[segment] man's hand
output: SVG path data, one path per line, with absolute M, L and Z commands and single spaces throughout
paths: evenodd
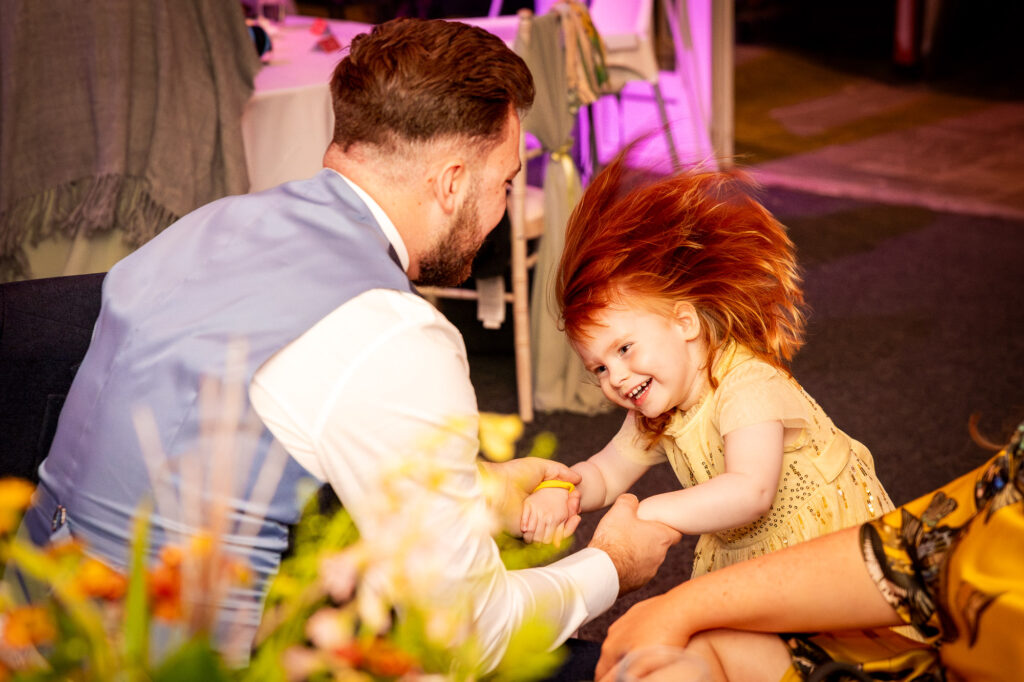
M 503 530 L 516 537 L 522 537 L 521 525 L 524 501 L 541 481 L 555 479 L 577 484 L 581 481 L 581 475 L 560 462 L 534 457 L 525 457 L 500 463 L 480 461 L 480 468 L 483 476 L 488 504 L 500 520 Z M 571 515 L 565 525 L 564 536 L 572 535 L 579 523 L 579 492 L 573 491 L 569 497 Z
M 637 516 L 638 501 L 635 495 L 624 494 L 619 496 L 597 527 L 589 546 L 604 550 L 612 560 L 618 572 L 620 595 L 639 588 L 653 577 L 664 560 L 668 548 L 681 540 L 682 536 L 678 531 L 658 522 L 640 520 Z
M 634 604 L 629 610 L 609 627 L 607 636 L 602 645 L 601 655 L 595 671 L 595 680 L 614 679 L 614 675 L 610 673 L 625 655 L 636 649 L 661 645 L 669 645 L 675 647 L 684 647 L 691 636 L 684 627 L 685 619 L 680 616 L 681 604 L 666 593 Z

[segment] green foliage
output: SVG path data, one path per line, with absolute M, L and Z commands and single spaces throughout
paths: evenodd
M 526 682 L 546 678 L 552 675 L 565 659 L 566 652 L 565 646 L 551 651 L 546 651 L 548 644 L 555 638 L 552 626 L 545 622 L 535 620 L 528 623 L 514 633 L 510 641 L 505 655 L 500 664 L 486 679 L 495 682 Z
M 149 510 L 144 507 L 135 522 L 133 542 L 128 575 L 128 585 L 124 607 L 124 642 L 125 664 L 129 671 L 128 679 L 143 679 L 141 671 L 145 669 L 149 659 L 149 646 L 150 622 L 146 586 L 145 558 L 148 548 Z
M 504 566 L 509 570 L 517 570 L 540 565 L 545 565 L 559 558 L 568 550 L 572 543 L 572 537 L 564 539 L 560 545 L 537 543 L 529 544 L 506 533 L 502 533 L 495 538 Z
M 534 438 L 531 449 L 527 456 L 537 457 L 545 459 L 552 459 L 557 449 L 557 437 L 551 432 L 545 431 L 537 434 Z
M 180 682 L 186 680 L 201 680 L 205 682 L 228 682 L 236 678 L 223 663 L 218 653 L 211 647 L 209 637 L 195 637 L 186 642 L 167 656 L 153 672 L 150 678 L 153 682 Z

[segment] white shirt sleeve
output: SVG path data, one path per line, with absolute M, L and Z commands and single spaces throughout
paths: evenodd
M 617 573 L 605 552 L 590 547 L 543 568 L 505 571 L 494 541 L 477 465 L 477 407 L 462 339 L 456 328 L 423 299 L 411 294 L 389 290 L 372 290 L 348 301 L 274 356 L 257 371 L 250 387 L 250 400 L 263 421 L 294 458 L 315 476 L 331 484 L 364 537 L 384 552 L 412 529 L 429 537 L 429 552 L 405 558 L 407 571 L 383 579 L 382 591 L 398 590 L 396 583 L 437 603 L 459 604 L 469 612 L 472 632 L 483 648 L 482 669 L 491 670 L 501 659 L 511 634 L 526 620 L 537 615 L 554 627 L 552 648 L 611 605 L 618 593 Z

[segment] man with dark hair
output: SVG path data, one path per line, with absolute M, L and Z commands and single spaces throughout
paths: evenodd
M 84 540 L 90 552 L 120 567 L 126 564 L 133 516 L 141 499 L 152 497 L 150 552 L 195 529 L 192 470 L 212 481 L 228 477 L 227 491 L 212 492 L 230 525 L 223 535 L 224 551 L 249 563 L 255 580 L 248 590 L 235 590 L 218 604 L 220 643 L 230 657 L 244 660 L 261 614 L 262 599 L 287 543 L 287 527 L 299 517 L 303 477 L 330 483 L 366 539 L 387 539 L 398 529 L 424 523 L 439 538 L 414 568 L 434 580 L 402 579 L 414 589 L 466 605 L 471 636 L 481 645 L 481 669 L 491 669 L 501 658 L 513 630 L 533 616 L 553 624 L 552 646 L 627 592 L 652 577 L 678 533 L 637 519 L 635 498 L 623 500 L 606 515 L 589 548 L 546 567 L 507 572 L 480 513 L 497 508 L 515 533 L 523 496 L 543 480 L 575 476 L 561 464 L 531 458 L 477 465 L 477 408 L 461 336 L 449 322 L 414 292 L 412 282 L 450 285 L 466 279 L 471 258 L 504 211 L 507 185 L 520 168 L 518 149 L 520 115 L 533 100 L 533 84 L 525 64 L 495 36 L 455 22 L 394 20 L 356 38 L 331 80 L 337 125 L 320 174 L 253 195 L 230 197 L 199 208 L 110 270 L 104 284 L 103 305 L 90 347 L 70 392 L 50 454 L 40 467 L 40 488 L 25 523 L 39 545 L 68 535 Z M 236 378 L 249 392 L 236 414 L 210 414 L 198 388 L 202 377 Z M 500 493 L 486 495 L 482 472 L 494 474 Z M 230 439 L 218 440 L 217 420 L 230 417 Z M 245 339 L 246 353 L 228 352 L 237 338 Z M 389 593 L 388 579 L 374 588 Z

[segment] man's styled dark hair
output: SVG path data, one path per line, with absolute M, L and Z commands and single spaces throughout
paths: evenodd
M 533 79 L 524 61 L 498 38 L 482 29 L 451 21 L 400 18 L 375 26 L 370 33 L 358 35 L 352 42 L 349 55 L 338 64 L 330 81 L 335 120 L 333 141 L 346 151 L 354 144 L 366 143 L 386 148 L 402 142 L 424 142 L 443 137 L 465 137 L 482 142 L 499 139 L 510 106 L 522 114 L 534 101 Z

